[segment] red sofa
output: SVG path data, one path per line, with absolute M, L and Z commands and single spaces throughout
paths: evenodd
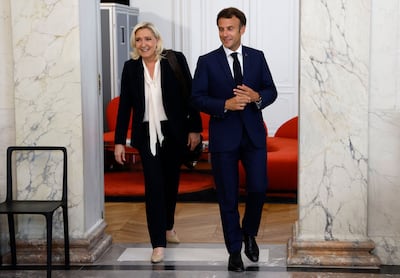
M 267 196 L 276 197 L 291 197 L 293 198 L 297 196 L 298 170 L 298 117 L 294 117 L 280 126 L 274 136 L 267 136 L 267 171 L 269 184 L 267 190 Z M 246 186 L 245 175 L 244 168 L 240 162 L 239 169 L 240 193 L 244 195 Z
M 103 134 L 104 145 L 107 146 L 114 146 L 114 138 L 116 126 L 118 110 L 120 97 L 114 97 L 107 105 L 107 107 L 105 112 L 108 131 Z M 132 125 L 132 114 L 131 117 L 129 124 L 129 128 L 127 134 L 127 139 L 131 140 L 130 139 L 131 132 L 130 128 Z
M 116 166 L 114 156 L 114 140 L 116 124 L 120 97 L 114 97 L 108 104 L 105 113 L 108 130 L 103 133 L 104 148 L 105 153 L 104 154 L 104 159 L 105 169 L 109 169 Z M 132 125 L 132 113 L 129 124 L 129 128 L 127 132 L 127 142 L 125 148 L 127 161 L 130 163 L 137 161 L 139 159 L 137 150 L 129 145 L 130 141 L 131 130 L 130 128 Z

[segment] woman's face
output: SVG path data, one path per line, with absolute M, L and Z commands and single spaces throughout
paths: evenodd
M 156 38 L 151 30 L 147 28 L 143 28 L 138 30 L 137 30 L 135 34 L 135 47 L 138 51 L 139 55 L 144 59 L 150 59 L 155 58 L 156 54 L 156 48 L 158 40 Z

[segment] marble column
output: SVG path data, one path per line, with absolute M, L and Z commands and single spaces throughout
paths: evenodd
M 15 103 L 15 129 L 16 133 L 14 145 L 59 145 L 68 147 L 68 168 L 69 230 L 71 246 L 71 262 L 92 262 L 101 255 L 111 245 L 111 237 L 105 234 L 105 223 L 103 219 L 104 194 L 102 179 L 102 165 L 101 122 L 102 117 L 98 115 L 99 107 L 98 68 L 97 44 L 99 0 L 60 0 L 56 1 L 36 0 L 6 0 L 10 7 L 8 15 L 11 19 L 11 27 L 9 35 L 11 46 L 7 51 L 13 59 L 13 85 L 9 90 L 12 101 L 6 102 L 10 104 Z M 37 217 L 18 217 L 18 236 L 17 234 L 18 263 L 28 263 L 45 262 L 45 226 L 43 220 Z M 53 262 L 63 262 L 63 227 L 62 218 L 57 215 L 53 223 L 54 253 Z M 16 189 L 21 197 L 33 194 L 44 195 L 48 193 L 45 187 L 31 183 L 29 187 Z
M 0 9 L 0 61 L 2 61 L 2 65 L 0 69 L 0 150 L 0 200 L 4 200 L 6 192 L 6 173 L 5 175 L 6 163 L 4 157 L 7 147 L 15 142 L 14 109 L 14 97 L 13 93 L 14 89 L 13 74 L 13 56 L 9 54 L 12 53 L 11 21 L 10 12 L 10 0 L 5 0 L 1 2 Z M 8 238 L 6 237 L 8 230 L 6 224 L 6 216 L 1 215 L 0 220 L 0 254 L 5 252 Z
M 380 259 L 371 252 L 376 246 L 369 238 L 367 232 L 368 202 L 368 125 L 370 48 L 371 4 L 370 0 L 335 1 L 327 0 L 302 0 L 301 5 L 300 101 L 299 176 L 299 219 L 294 229 L 293 237 L 288 244 L 288 266 L 365 267 L 379 267 Z
M 370 134 L 369 155 L 368 222 L 368 236 L 375 241 L 375 252 L 380 258 L 383 264 L 392 265 L 400 265 L 400 207 L 400 175 L 399 171 L 400 153 L 400 45 L 400 0 L 372 0 L 372 17 L 371 64 L 369 125 Z

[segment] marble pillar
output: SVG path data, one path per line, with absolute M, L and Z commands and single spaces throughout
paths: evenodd
M 2 61 L 2 65 L 0 68 L 0 146 L 0 200 L 4 200 L 6 192 L 6 160 L 4 159 L 7 146 L 15 142 L 14 109 L 14 97 L 13 93 L 14 89 L 13 74 L 13 58 L 10 54 L 12 50 L 11 23 L 10 10 L 10 0 L 4 0 L 0 6 L 0 60 Z M 0 254 L 5 252 L 7 247 L 4 243 L 9 239 L 6 237 L 8 230 L 6 225 L 2 225 L 6 222 L 6 216 L 2 215 L 0 218 Z
M 11 19 L 10 38 L 11 47 L 7 50 L 9 56 L 13 58 L 13 86 L 9 89 L 11 100 L 6 102 L 16 111 L 8 114 L 15 116 L 15 140 L 12 144 L 21 145 L 59 145 L 68 147 L 68 170 L 69 230 L 71 246 L 71 262 L 92 262 L 101 255 L 111 244 L 111 237 L 105 234 L 105 223 L 103 219 L 104 194 L 102 180 L 102 160 L 101 127 L 102 117 L 98 115 L 99 108 L 98 103 L 99 94 L 97 62 L 98 64 L 97 45 L 99 0 L 59 0 L 55 1 L 37 0 L 6 0 L 10 5 L 8 17 Z M 42 219 L 32 216 L 20 216 L 18 220 L 17 250 L 19 250 L 18 263 L 45 262 L 45 226 Z M 53 224 L 54 252 L 53 260 L 63 262 L 63 228 L 62 217 L 56 216 Z M 31 194 L 46 194 L 46 189 L 33 183 L 22 190 L 16 188 L 22 198 Z
M 299 180 L 299 220 L 295 226 L 293 238 L 288 242 L 288 266 L 365 267 L 374 268 L 380 266 L 380 259 L 372 253 L 375 243 L 369 239 L 367 227 L 368 219 L 368 115 L 369 103 L 371 0 L 342 1 L 314 0 L 303 0 L 301 6 L 300 94 Z
M 400 31 L 400 2 L 396 0 L 372 0 L 372 22 L 370 95 L 369 122 L 369 159 L 368 218 L 368 235 L 375 243 L 375 252 L 384 264 L 391 265 L 400 265 L 400 207 L 400 175 L 399 171 L 400 153 Z

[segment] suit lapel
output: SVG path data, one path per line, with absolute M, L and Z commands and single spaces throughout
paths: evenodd
M 227 79 L 228 80 L 232 80 L 230 81 L 234 84 L 235 82 L 230 69 L 226 55 L 226 54 L 222 46 L 218 49 L 218 62 L 220 65 L 224 74 Z
M 246 77 L 249 76 L 249 75 L 251 71 L 251 66 L 249 65 L 253 64 L 250 62 L 250 56 L 248 52 L 248 49 L 244 46 L 242 46 L 242 50 L 243 66 L 243 84 L 246 84 Z

